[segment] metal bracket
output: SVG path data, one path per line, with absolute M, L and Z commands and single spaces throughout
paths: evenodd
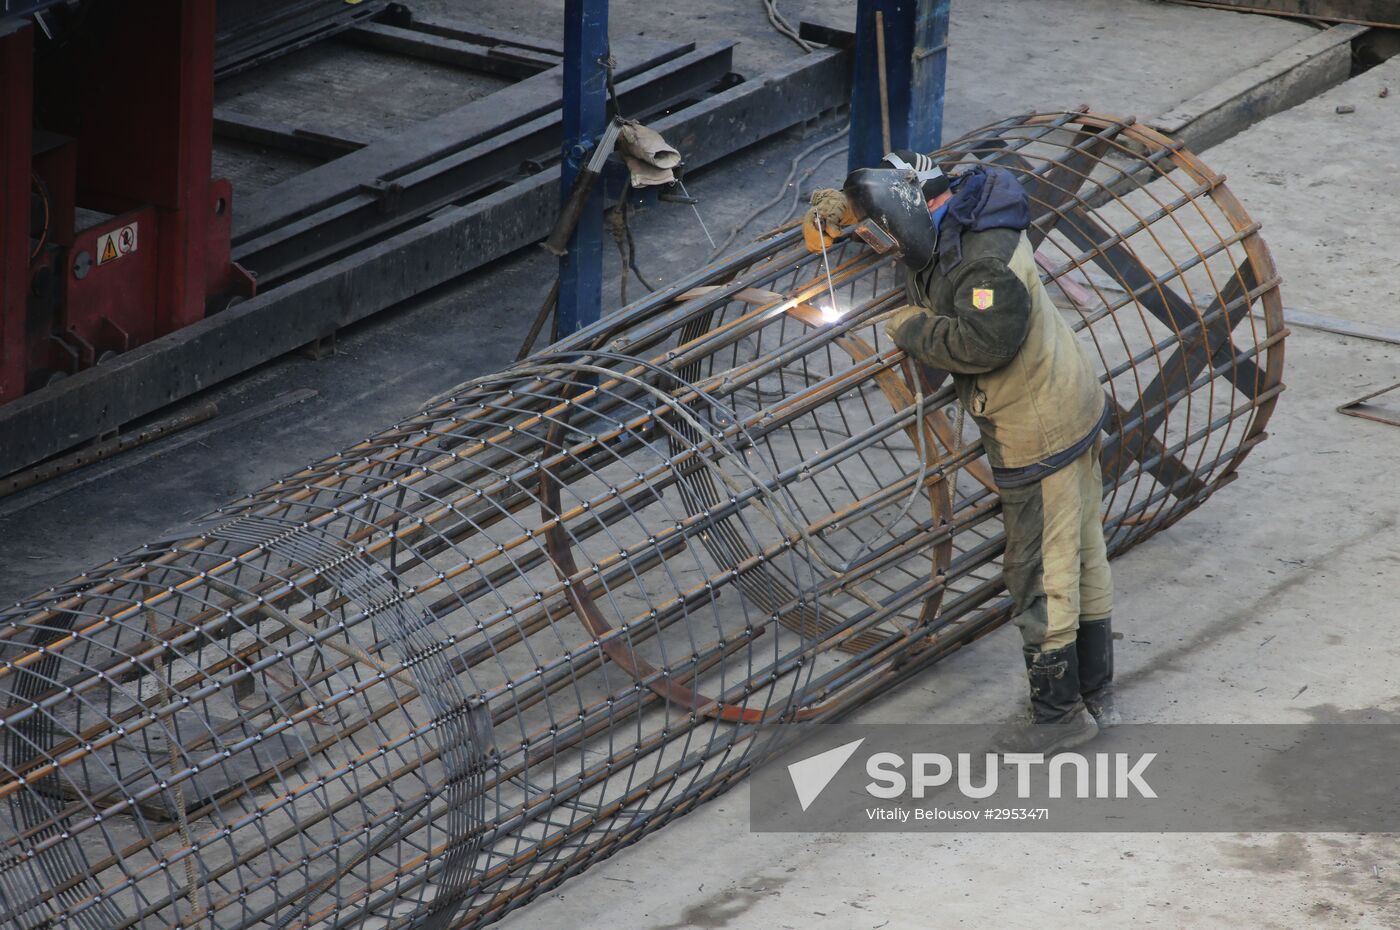
M 1382 406 L 1370 402 L 1372 399 L 1391 392 L 1400 387 L 1400 382 L 1380 389 L 1338 406 L 1337 411 L 1345 415 L 1371 420 L 1393 426 L 1400 426 L 1400 409 Z
M 403 184 L 396 182 L 387 182 L 377 178 L 374 182 L 360 184 L 358 190 L 375 198 L 379 212 L 384 215 L 392 215 L 398 212 L 404 190 Z

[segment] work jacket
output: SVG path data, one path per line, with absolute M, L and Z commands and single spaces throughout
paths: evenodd
M 896 343 L 918 361 L 951 372 L 960 401 L 979 426 L 996 483 L 1005 488 L 1037 482 L 1091 448 L 1108 417 L 1107 399 L 1089 359 L 1042 284 L 1025 228 L 1029 225 L 1024 192 L 1010 172 L 994 168 L 983 172 L 975 191 L 957 190 L 940 222 L 938 252 L 922 270 L 908 274 L 907 290 L 910 303 L 928 312 L 908 313 L 892 335 Z

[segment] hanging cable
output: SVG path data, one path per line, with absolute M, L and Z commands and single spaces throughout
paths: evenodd
M 627 297 L 627 286 L 629 274 L 635 275 L 637 279 L 648 292 L 654 292 L 655 288 L 649 283 L 636 264 L 636 247 L 630 224 L 631 205 L 627 197 L 631 190 L 630 179 L 625 182 L 616 206 L 606 211 L 605 222 L 618 250 L 621 265 L 620 282 L 620 303 L 625 306 L 628 302 Z
M 710 255 L 711 262 L 725 251 L 745 229 L 761 215 L 781 203 L 795 179 L 801 161 L 816 151 L 838 141 L 849 133 L 849 125 L 829 136 L 814 143 L 801 151 L 793 158 L 788 172 L 777 194 L 768 201 L 758 207 L 732 228 L 728 236 Z

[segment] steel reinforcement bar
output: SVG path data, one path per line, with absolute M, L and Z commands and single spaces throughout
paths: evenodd
M 7 610 L 0 619 L 0 798 L 0 923 L 15 928 L 462 928 L 484 925 L 734 784 L 764 755 L 765 723 L 835 718 L 1004 622 L 999 498 L 973 428 L 960 418 L 946 373 L 923 369 L 887 343 L 879 323 L 903 302 L 902 272 L 853 241 L 838 245 L 826 270 L 791 230 L 766 237 L 514 367 L 463 385 L 410 419 L 214 513 L 179 536 L 159 540 Z M 1080 111 L 1012 117 L 973 133 L 937 153 L 949 171 L 979 161 L 1016 172 L 1034 201 L 1032 238 L 1048 289 L 1098 365 L 1114 416 L 1103 448 L 1109 549 L 1116 555 L 1181 518 L 1225 484 L 1259 441 L 1281 390 L 1284 328 L 1276 272 L 1259 231 L 1218 175 L 1170 139 L 1132 121 Z

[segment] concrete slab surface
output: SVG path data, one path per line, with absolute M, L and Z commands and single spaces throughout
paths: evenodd
M 1389 928 L 1400 925 L 1400 843 L 1384 835 L 761 835 L 748 832 L 746 787 L 741 787 L 599 865 L 499 924 L 504 928 L 609 927 L 647 930 L 996 927 Z M 1197 722 L 1356 719 L 1400 713 L 1393 579 L 1400 559 L 1400 488 L 1388 473 L 1400 453 L 1400 430 L 1335 414 L 1337 402 L 1400 378 L 1400 348 L 1300 330 L 1288 341 L 1287 391 L 1271 424 L 1272 437 L 1246 461 L 1240 478 L 1199 511 L 1116 562 L 1124 711 L 1132 721 Z M 316 399 L 170 453 L 0 520 L 0 596 L 18 597 L 63 578 L 415 411 L 424 398 L 498 365 L 512 353 L 547 286 L 550 264 L 527 253 L 345 332 L 333 360 L 283 358 L 211 393 L 230 413 L 299 387 L 318 390 Z M 955 0 L 947 124 L 950 135 L 1016 110 L 1085 103 L 1151 116 L 1313 33 L 1301 23 L 1135 0 Z M 1205 154 L 1265 226 L 1285 283 L 1285 301 L 1312 310 L 1400 324 L 1394 305 L 1400 279 L 1386 249 L 1397 241 L 1384 203 L 1394 180 L 1400 128 L 1378 86 L 1400 93 L 1400 72 L 1386 65 Z M 860 713 L 872 722 L 1005 720 L 1024 697 L 1016 632 L 1004 628 Z M 613 22 L 668 37 L 741 39 L 739 68 L 749 74 L 800 51 L 770 31 L 758 2 L 673 5 L 617 0 Z M 713 232 L 721 235 L 777 190 L 794 155 L 836 127 L 828 125 L 750 149 L 688 184 Z M 640 264 L 661 281 L 701 263 L 709 250 L 690 210 L 663 206 L 636 216 Z M 423 3 L 460 10 L 527 32 L 558 30 L 557 1 Z M 840 23 L 850 3 L 782 3 L 787 15 Z M 840 181 L 844 158 L 838 154 L 799 182 L 805 190 Z M 752 225 L 750 235 L 781 218 L 782 208 Z M 1339 101 L 1357 105 L 1356 114 L 1335 116 Z
M 1211 160 L 1227 161 L 1231 186 L 1265 227 L 1265 233 L 1280 267 L 1303 263 L 1318 270 L 1316 275 L 1294 275 L 1287 289 L 1288 306 L 1355 321 L 1399 326 L 1400 280 L 1396 273 L 1395 180 L 1400 177 L 1400 59 L 1392 59 L 1217 146 L 1210 154 Z M 1353 108 L 1353 112 L 1337 113 L 1338 108 Z
M 1028 108 L 1057 108 L 1088 102 L 1101 109 L 1152 116 L 1314 33 L 1316 28 L 1298 22 L 1140 0 L 985 0 L 954 2 L 951 8 L 948 131 L 962 131 Z M 613 37 L 633 32 L 682 41 L 742 40 L 735 53 L 736 71 L 751 77 L 771 67 L 773 62 L 803 54 L 797 45 L 771 29 L 760 0 L 697 0 L 684 4 L 659 4 L 646 0 L 616 0 L 610 5 Z M 560 34 L 564 6 L 556 0 L 520 0 L 507 4 L 486 0 L 418 0 L 412 6 L 447 16 L 459 15 L 522 32 Z M 855 5 L 847 0 L 779 0 L 778 8 L 793 25 L 805 20 L 845 29 L 853 29 Z

